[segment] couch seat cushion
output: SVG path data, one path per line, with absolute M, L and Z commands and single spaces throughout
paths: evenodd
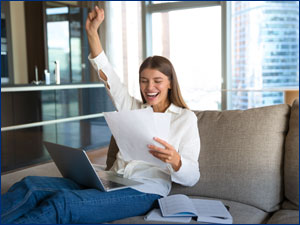
M 259 209 L 252 206 L 247 205 L 240 203 L 234 202 L 232 201 L 222 200 L 222 202 L 230 207 L 230 212 L 233 218 L 233 223 L 236 224 L 257 224 L 264 223 L 268 218 L 269 214 Z M 114 224 L 144 224 L 148 223 L 157 224 L 162 224 L 158 222 L 154 222 L 146 221 L 144 220 L 144 216 L 135 216 L 137 217 L 132 217 L 124 219 L 118 220 L 111 222 Z M 193 219 L 191 223 L 195 224 L 199 223 L 197 221 Z
M 275 212 L 269 220 L 268 220 L 267 224 L 299 224 L 299 210 L 280 210 L 276 212 Z

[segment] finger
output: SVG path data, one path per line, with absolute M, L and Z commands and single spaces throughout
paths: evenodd
M 153 151 L 150 151 L 151 154 L 155 157 L 165 162 L 171 162 L 172 157 L 169 155 L 168 155 L 161 153 Z
M 99 19 L 104 19 L 104 10 L 103 9 L 98 7 L 99 6 L 95 6 L 96 17 Z
M 170 151 L 168 149 L 164 149 L 156 146 L 154 145 L 148 145 L 148 148 L 152 150 L 160 152 L 165 154 L 169 154 Z
M 92 11 L 88 13 L 88 16 L 91 21 L 97 16 L 97 12 L 94 10 L 92 10 Z
M 171 160 L 172 159 L 172 155 L 159 152 L 155 151 L 151 151 L 150 149 L 150 152 L 151 154 L 161 158 L 167 159 Z
M 167 148 L 171 148 L 170 149 L 173 147 L 171 146 L 165 141 L 157 137 L 154 137 L 153 139 Z
M 88 12 L 88 17 L 91 22 L 93 18 L 92 12 L 90 12 L 89 14 Z

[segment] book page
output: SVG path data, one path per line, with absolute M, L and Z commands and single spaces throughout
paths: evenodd
M 232 223 L 232 217 L 222 202 L 218 200 L 213 200 L 195 199 L 191 199 L 197 211 L 198 218 L 197 221 L 221 223 Z
M 195 216 L 197 215 L 197 211 L 192 202 L 187 196 L 179 194 L 175 195 L 173 195 L 162 198 L 158 200 L 159 202 L 160 208 L 163 216 Z
M 144 220 L 149 221 L 167 222 L 175 222 L 184 223 L 188 223 L 190 222 L 192 217 L 186 217 L 188 216 L 182 217 L 163 217 L 160 209 L 154 209 L 148 213 L 144 218 Z

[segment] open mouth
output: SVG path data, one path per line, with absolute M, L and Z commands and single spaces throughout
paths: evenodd
M 153 99 L 159 95 L 159 92 L 155 92 L 157 93 L 146 93 L 147 98 L 149 99 Z

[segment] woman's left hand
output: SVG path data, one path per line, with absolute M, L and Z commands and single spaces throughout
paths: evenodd
M 181 165 L 181 158 L 179 154 L 174 148 L 174 147 L 169 144 L 165 141 L 156 137 L 155 136 L 154 140 L 163 145 L 166 148 L 162 148 L 152 145 L 148 145 L 148 147 L 150 150 L 149 152 L 155 157 L 163 161 L 164 162 L 171 164 L 171 165 L 175 171 L 178 171 L 180 169 Z

